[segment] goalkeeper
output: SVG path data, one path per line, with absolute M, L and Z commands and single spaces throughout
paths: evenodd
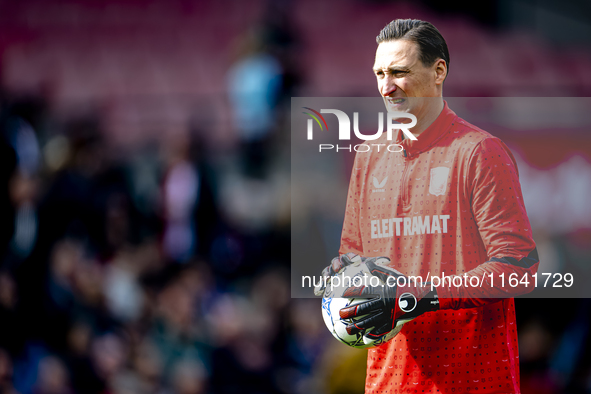
M 417 139 L 411 139 L 399 130 L 395 142 L 405 148 L 399 153 L 369 151 L 357 153 L 350 181 L 339 255 L 323 273 L 329 276 L 335 274 L 353 259 L 362 258 L 373 273 L 385 281 L 390 276 L 419 276 L 427 281 L 429 277 L 458 276 L 462 278 L 462 286 L 455 286 L 452 281 L 441 281 L 434 287 L 413 283 L 405 287 L 352 287 L 347 290 L 349 295 L 369 298 L 361 304 L 340 310 L 341 318 L 367 316 L 348 327 L 350 333 L 359 332 L 378 338 L 390 331 L 397 321 L 412 318 L 392 340 L 369 350 L 365 393 L 519 393 L 519 360 L 513 296 L 531 291 L 534 287 L 530 276 L 537 271 L 539 262 L 523 200 L 515 161 L 509 149 L 498 139 L 458 117 L 441 97 L 450 62 L 447 46 L 439 31 L 430 23 L 416 20 L 394 20 L 379 33 L 374 68 L 378 88 L 388 110 L 410 112 L 418 118 L 417 125 L 410 130 Z M 518 286 L 513 287 L 497 279 L 502 274 L 519 278 Z M 482 282 L 481 286 L 466 285 L 474 282 L 465 279 L 475 278 Z

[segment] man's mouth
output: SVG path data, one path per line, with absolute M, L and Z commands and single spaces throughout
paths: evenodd
M 388 98 L 388 101 L 392 104 L 401 104 L 406 100 L 403 98 Z

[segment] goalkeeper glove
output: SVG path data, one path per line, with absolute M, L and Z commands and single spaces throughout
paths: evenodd
M 317 296 L 323 296 L 325 290 L 327 286 L 330 286 L 331 278 L 339 273 L 343 269 L 347 266 L 353 264 L 358 263 L 362 263 L 365 259 L 365 258 L 350 252 L 334 258 L 333 259 L 330 265 L 324 268 L 321 274 L 324 280 L 321 280 L 319 285 L 315 286 L 314 293 Z
M 365 263 L 370 273 L 380 279 L 382 284 L 375 286 L 370 285 L 352 286 L 345 290 L 342 297 L 368 298 L 368 300 L 340 310 L 339 314 L 341 319 L 353 319 L 354 323 L 347 325 L 347 332 L 351 335 L 364 331 L 363 335 L 373 340 L 379 339 L 394 329 L 399 321 L 403 322 L 411 320 L 425 312 L 439 310 L 439 303 L 435 289 L 431 291 L 429 283 L 421 283 L 414 280 L 410 280 L 400 272 L 388 266 L 390 260 L 384 256 L 375 258 L 366 258 Z

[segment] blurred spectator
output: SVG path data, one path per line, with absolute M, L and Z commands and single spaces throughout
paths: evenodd
M 243 167 L 246 173 L 250 175 L 260 176 L 265 171 L 267 156 L 267 140 L 271 131 L 275 124 L 276 113 L 275 108 L 277 104 L 282 82 L 281 80 L 283 71 L 277 58 L 269 52 L 261 32 L 251 32 L 245 44 L 243 57 L 233 65 L 228 74 L 228 94 L 232 107 L 235 128 L 242 146 L 243 158 Z
M 521 383 L 522 390 L 527 393 L 533 393 L 547 394 L 559 392 L 549 373 L 547 360 L 551 351 L 552 341 L 551 333 L 538 321 L 533 320 L 529 322 L 526 326 L 522 328 L 519 339 L 520 357 L 520 370 L 523 375 Z
M 26 258 L 31 254 L 36 240 L 38 228 L 38 223 L 36 202 L 38 190 L 38 182 L 34 175 L 29 175 L 25 171 L 17 170 L 9 182 L 10 194 L 11 199 L 15 208 L 15 217 L 14 234 L 11 241 L 10 246 L 13 263 L 11 264 L 16 264 Z
M 201 341 L 199 337 L 198 327 L 193 325 L 193 321 L 190 315 L 191 302 L 187 293 L 176 285 L 173 285 L 164 290 L 161 301 L 159 317 L 150 334 L 150 336 L 158 348 L 163 360 L 163 370 L 166 378 L 170 375 L 174 364 L 181 359 L 186 359 L 198 362 L 203 363 L 207 356 L 207 349 Z
M 16 283 L 11 275 L 6 272 L 0 271 L 0 351 L 3 348 L 15 355 L 20 349 L 22 336 L 19 332 L 20 330 L 19 325 L 21 322 L 18 307 L 18 295 Z
M 143 309 L 143 304 L 144 300 L 143 293 L 138 281 L 138 276 L 141 272 L 142 266 L 142 262 L 138 260 L 137 251 L 121 248 L 111 261 L 106 269 L 103 291 L 105 295 L 108 309 L 114 317 L 124 322 L 132 322 L 138 320 Z
M 39 367 L 39 371 L 36 384 L 33 390 L 33 394 L 69 394 L 73 393 L 70 387 L 69 380 L 69 374 L 63 362 L 56 357 L 52 356 L 49 356 L 41 360 Z
M 206 381 L 204 368 L 198 363 L 187 361 L 181 361 L 174 365 L 172 375 L 172 387 L 171 394 L 204 394 L 206 389 L 205 380 Z
M 193 216 L 200 192 L 200 182 L 198 170 L 191 161 L 190 155 L 191 151 L 190 138 L 185 128 L 180 130 L 169 132 L 166 142 L 166 173 L 163 184 L 163 194 L 165 223 L 163 244 L 166 254 L 175 261 L 185 262 L 190 258 L 196 249 L 197 238 L 195 224 Z
M 81 393 L 98 394 L 102 392 L 104 384 L 98 375 L 90 356 L 91 342 L 94 333 L 92 326 L 81 319 L 72 323 L 67 335 L 67 349 L 66 356 L 67 364 L 71 373 L 72 389 L 77 393 Z
M 2 179 L 4 187 L 7 187 L 7 194 L 3 193 L 1 199 L 5 222 L 2 227 L 2 232 L 5 242 L 10 239 L 9 244 L 0 245 L 0 253 L 3 260 L 1 265 L 8 267 L 18 264 L 28 257 L 32 251 L 36 240 L 38 228 L 37 209 L 37 178 L 40 165 L 40 150 L 38 141 L 35 131 L 22 115 L 22 108 L 26 103 L 17 102 L 10 105 L 2 105 L 2 98 L 0 98 L 0 147 L 3 163 L 3 170 Z
M 96 337 L 92 340 L 91 347 L 91 358 L 97 375 L 101 381 L 105 383 L 105 388 L 103 392 L 108 392 L 111 385 L 114 380 L 123 369 L 128 357 L 128 344 L 124 342 L 123 338 L 113 333 L 107 333 Z
M 113 388 L 116 393 L 159 393 L 163 392 L 163 372 L 161 356 L 155 345 L 148 340 L 144 340 L 138 347 L 132 357 L 131 365 L 114 379 Z
M 0 394 L 19 394 L 14 388 L 12 382 L 12 376 L 13 372 L 12 367 L 12 362 L 10 357 L 8 353 L 4 349 L 0 348 Z

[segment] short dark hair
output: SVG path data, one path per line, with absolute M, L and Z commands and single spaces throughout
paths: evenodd
M 442 59 L 446 62 L 448 73 L 450 60 L 447 45 L 445 40 L 435 26 L 428 22 L 414 19 L 396 19 L 391 22 L 382 29 L 376 39 L 378 44 L 399 39 L 404 39 L 414 42 L 418 45 L 420 53 L 419 57 L 424 66 L 432 66 L 438 59 Z

